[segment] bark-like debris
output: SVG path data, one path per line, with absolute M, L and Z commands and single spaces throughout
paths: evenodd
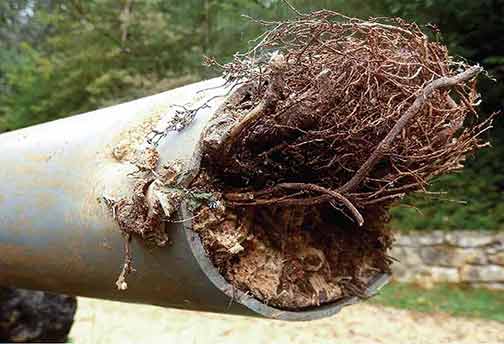
M 193 121 L 198 111 L 208 106 L 206 103 L 195 109 L 190 109 L 180 106 L 183 111 L 177 109 L 162 132 L 154 128 L 147 134 L 143 141 L 135 142 L 137 146 L 127 147 L 134 152 L 128 155 L 122 153 L 126 145 L 119 145 L 113 149 L 112 154 L 116 160 L 133 165 L 136 169 L 128 175 L 134 180 L 130 196 L 115 200 L 103 197 L 122 233 L 125 239 L 125 256 L 121 272 L 116 282 L 118 290 L 124 290 L 128 288 L 127 281 L 128 274 L 134 272 L 131 245 L 132 236 L 136 236 L 159 247 L 167 245 L 170 241 L 163 222 L 173 220 L 183 200 L 187 199 L 191 200 L 196 199 L 200 196 L 197 192 L 188 190 L 187 185 L 196 173 L 199 166 L 199 156 L 195 157 L 196 162 L 192 161 L 185 163 L 178 161 L 173 161 L 168 165 L 160 166 L 160 156 L 156 147 L 160 140 L 170 132 L 183 130 Z M 124 159 L 127 155 L 128 159 Z
M 159 155 L 157 151 L 154 147 L 148 147 L 138 151 L 133 162 L 134 166 L 138 169 L 134 172 L 135 180 L 132 195 L 118 200 L 112 200 L 104 197 L 107 205 L 110 207 L 113 217 L 116 221 L 125 239 L 125 254 L 123 266 L 120 274 L 115 284 L 120 291 L 128 289 L 127 278 L 130 273 L 136 271 L 133 267 L 133 261 L 131 249 L 131 243 L 132 235 L 137 235 L 145 240 L 153 242 L 158 246 L 165 246 L 168 242 L 168 236 L 161 224 L 163 217 L 163 210 L 160 200 L 151 196 L 148 200 L 148 192 L 150 185 L 156 181 L 155 174 L 159 159 Z

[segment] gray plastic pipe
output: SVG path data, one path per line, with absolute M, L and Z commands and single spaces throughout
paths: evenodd
M 266 305 L 252 297 L 232 288 L 215 269 L 206 256 L 198 236 L 192 232 L 190 220 L 179 224 L 167 224 L 172 245 L 161 248 L 152 247 L 134 239 L 132 249 L 136 272 L 128 276 L 128 290 L 117 291 L 115 281 L 122 267 L 124 254 L 124 240 L 102 197 L 117 198 L 127 195 L 131 191 L 132 181 L 128 174 L 136 169 L 130 163 L 118 161 L 114 156 L 114 149 L 121 147 L 126 150 L 142 144 L 152 128 L 160 129 L 173 116 L 178 105 L 195 108 L 211 99 L 207 108 L 200 109 L 191 125 L 179 132 L 171 132 L 159 145 L 162 163 L 177 159 L 190 159 L 203 129 L 208 120 L 222 102 L 226 93 L 222 79 L 212 79 L 134 101 L 0 135 L 0 285 L 40 290 L 129 302 L 152 304 L 182 309 L 246 315 L 260 315 L 272 318 L 290 320 L 311 320 L 335 314 L 344 306 L 358 301 L 353 298 L 311 309 L 297 312 L 280 310 Z M 379 274 L 367 290 L 372 294 L 387 282 L 388 276 Z M 190 218 L 190 214 L 183 212 L 182 218 Z

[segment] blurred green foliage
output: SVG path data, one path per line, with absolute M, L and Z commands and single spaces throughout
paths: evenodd
M 263 28 L 241 15 L 268 20 L 293 16 L 292 10 L 280 0 L 1 0 L 0 5 L 0 131 L 6 131 L 118 103 L 165 90 L 215 75 L 214 71 L 202 67 L 202 57 L 207 54 L 225 62 L 237 51 L 245 49 Z M 304 12 L 324 8 L 335 10 L 351 16 L 401 16 L 421 24 L 431 23 L 437 25 L 443 34 L 439 39 L 449 46 L 451 53 L 482 64 L 497 81 L 481 80 L 481 91 L 483 95 L 482 117 L 504 106 L 504 0 L 467 1 L 463 0 L 290 0 L 294 6 Z M 392 227 L 408 229 L 504 229 L 504 164 L 500 158 L 504 156 L 503 121 L 498 121 L 492 135 L 493 149 L 488 149 L 467 161 L 468 168 L 461 173 L 436 179 L 431 191 L 449 191 L 447 195 L 409 197 L 401 206 L 392 210 Z M 465 205 L 444 199 L 466 201 Z

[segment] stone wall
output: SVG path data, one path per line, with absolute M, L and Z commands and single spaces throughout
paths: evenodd
M 406 282 L 415 282 L 427 287 L 439 282 L 458 283 L 464 283 L 479 287 L 484 287 L 492 289 L 504 289 L 504 232 L 454 231 L 418 231 L 420 232 L 397 233 L 394 247 L 391 255 L 400 261 L 393 264 L 393 275 L 395 280 Z

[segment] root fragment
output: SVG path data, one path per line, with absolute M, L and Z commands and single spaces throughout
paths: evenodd
M 118 290 L 125 290 L 128 288 L 127 281 L 127 277 L 130 273 L 135 271 L 133 264 L 131 250 L 131 234 L 124 234 L 125 240 L 125 255 L 123 267 L 121 272 L 119 276 L 116 281 L 116 285 Z

